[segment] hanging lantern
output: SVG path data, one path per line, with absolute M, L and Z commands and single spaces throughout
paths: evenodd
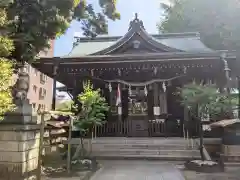
M 131 85 L 129 85 L 128 92 L 129 92 L 129 96 L 133 95 L 132 94 Z
M 164 81 L 162 84 L 163 91 L 166 92 L 166 86 Z
M 108 88 L 109 88 L 109 92 L 112 92 L 112 87 L 111 83 L 109 83 Z
M 146 85 L 144 89 L 145 96 L 149 95 L 148 94 L 148 91 Z

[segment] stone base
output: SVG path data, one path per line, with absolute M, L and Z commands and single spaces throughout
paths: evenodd
M 208 173 L 223 172 L 224 170 L 224 165 L 222 165 L 219 163 L 211 161 L 192 160 L 190 161 L 188 161 L 184 164 L 186 169 L 193 171 L 200 172 Z
M 221 156 L 224 161 L 227 162 L 240 162 L 240 145 L 222 145 L 222 152 Z
M 222 153 L 226 156 L 240 156 L 240 145 L 222 145 Z
M 38 159 L 34 159 L 27 162 L 21 163 L 8 163 L 0 164 L 0 173 L 1 175 L 0 180 L 36 180 L 37 178 L 37 167 L 38 161 L 35 161 Z
M 224 161 L 225 162 L 231 162 L 240 163 L 240 156 L 228 155 L 221 155 L 221 157 Z
M 18 124 L 37 124 L 37 116 L 33 116 L 32 113 L 32 105 L 27 101 L 20 106 L 17 106 L 16 110 L 14 112 L 10 112 L 6 113 L 5 117 L 4 117 L 3 121 L 0 122 L 0 126 L 2 124 L 11 124 L 9 125 Z
M 36 178 L 36 173 L 38 165 L 39 148 L 40 132 L 40 125 L 20 125 L 0 124 L 0 180 L 28 180 Z

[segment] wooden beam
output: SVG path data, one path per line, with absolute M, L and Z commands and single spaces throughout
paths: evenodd
M 58 64 L 55 64 L 53 68 L 53 90 L 52 105 L 52 110 L 55 110 L 56 106 L 56 87 L 57 89 L 56 85 L 57 81 L 58 69 Z

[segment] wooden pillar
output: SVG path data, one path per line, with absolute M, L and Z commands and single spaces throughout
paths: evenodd
M 108 95 L 109 97 L 109 101 L 108 101 L 110 109 L 109 112 L 110 110 L 110 114 L 112 114 L 112 109 L 114 105 L 113 98 L 114 95 L 113 94 L 112 84 L 110 82 L 108 85 L 108 91 L 109 95 Z
M 238 85 L 238 117 L 240 120 L 240 77 L 237 77 Z
M 154 115 L 154 109 L 153 111 L 154 103 L 153 92 L 152 88 L 149 88 L 147 96 L 147 100 L 148 112 L 148 118 L 149 120 L 153 120 L 155 118 Z
M 117 91 L 117 105 L 118 119 L 120 121 L 122 121 L 122 89 L 120 84 L 118 84 Z
M 117 88 L 117 105 L 118 119 L 120 123 L 122 120 L 122 88 L 120 83 L 118 83 Z M 118 75 L 120 79 L 122 75 L 122 73 L 121 69 L 118 69 Z
M 114 104 L 113 103 L 113 91 L 109 91 L 109 105 L 111 109 Z
M 168 113 L 167 106 L 167 92 L 164 92 L 162 88 L 160 89 L 159 87 L 159 98 L 158 99 L 160 108 L 159 112 L 160 110 L 160 114 L 167 114 Z
M 184 115 L 183 126 L 182 130 L 183 128 L 183 135 L 184 139 L 187 139 L 188 141 L 189 135 L 188 129 L 189 125 L 189 122 L 190 124 L 189 119 L 189 112 L 187 107 L 185 105 L 184 107 Z
M 56 108 L 56 83 L 57 83 L 56 79 L 57 75 L 58 66 L 56 63 L 53 68 L 53 90 L 52 105 L 52 110 L 55 110 Z
M 154 103 L 153 110 L 154 114 L 154 118 L 156 121 L 159 117 L 160 113 L 160 109 L 159 94 L 159 87 L 158 83 L 154 83 L 153 87 L 153 91 L 154 101 L 153 99 Z

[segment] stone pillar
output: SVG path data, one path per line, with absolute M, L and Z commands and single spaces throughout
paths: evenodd
M 154 118 L 155 120 L 159 119 L 160 111 L 159 96 L 159 87 L 157 83 L 154 83 L 153 87 L 154 101 L 154 108 L 153 106 Z
M 24 104 L 23 107 L 17 109 L 17 111 L 13 113 L 9 113 L 6 118 L 0 124 L 0 180 L 32 180 L 36 179 L 37 173 L 39 150 L 40 129 L 40 125 L 37 125 L 37 116 L 33 117 L 31 113 L 26 111 L 31 109 L 31 104 Z

